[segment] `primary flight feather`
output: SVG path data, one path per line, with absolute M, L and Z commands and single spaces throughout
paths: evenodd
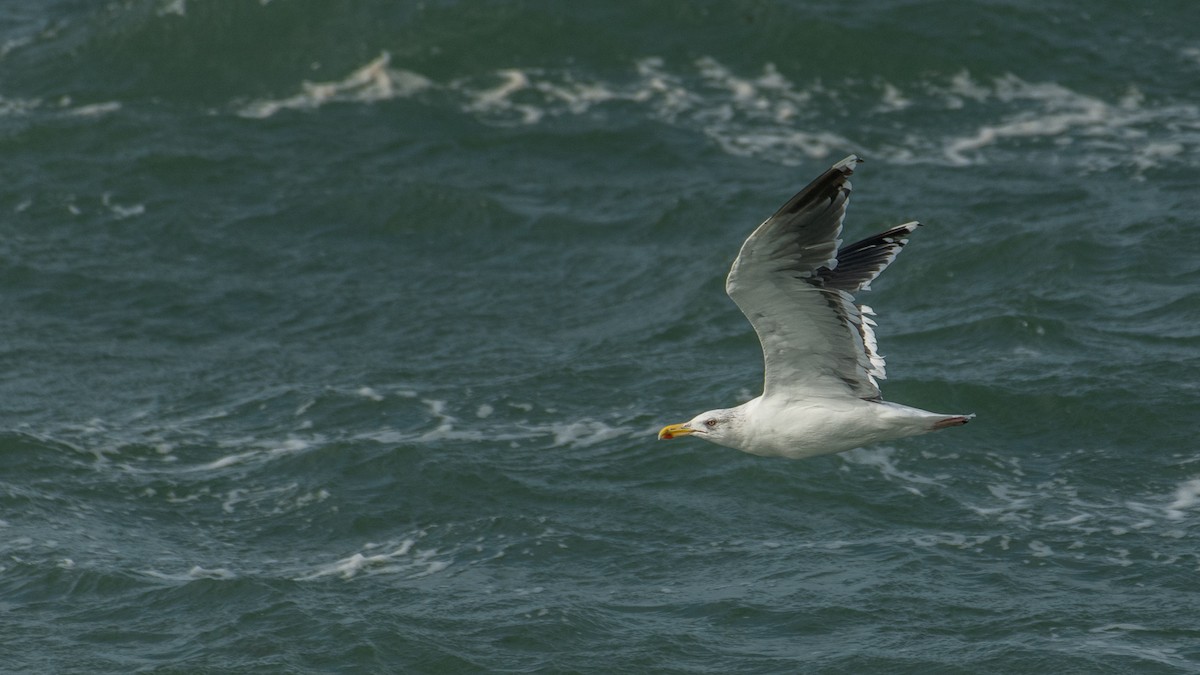
M 835 164 L 786 203 L 751 234 L 743 244 L 727 278 L 726 291 L 754 327 L 763 349 L 765 378 L 762 395 L 737 407 L 704 412 L 687 422 L 666 426 L 658 433 L 661 440 L 689 434 L 754 454 L 798 458 L 843 451 L 869 444 L 965 424 L 975 415 L 941 414 L 883 401 L 877 380 L 885 378 L 885 363 L 876 351 L 871 308 L 854 303 L 853 293 L 865 289 L 895 258 L 919 223 L 909 222 L 840 249 L 842 225 L 851 190 L 849 178 L 861 160 L 853 155 Z

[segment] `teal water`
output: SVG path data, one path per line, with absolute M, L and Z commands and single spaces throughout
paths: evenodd
M 104 3 L 58 0 L 0 5 L 0 672 L 978 672 L 1183 673 L 1200 671 L 1200 458 L 1194 438 L 1200 370 L 1200 43 L 1194 2 L 817 2 L 635 3 L 138 0 Z M 863 300 L 877 309 L 889 401 L 979 415 L 968 427 L 802 462 L 760 458 L 691 440 L 656 442 L 658 427 L 757 395 L 762 370 L 755 336 L 723 292 L 723 277 L 744 236 L 809 179 L 851 151 L 863 155 L 846 235 L 853 239 L 914 218 L 927 224 Z

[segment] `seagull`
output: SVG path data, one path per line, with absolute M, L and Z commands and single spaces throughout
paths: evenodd
M 726 280 L 726 291 L 752 325 L 760 341 L 765 361 L 763 394 L 737 407 L 705 411 L 687 422 L 666 426 L 657 434 L 660 440 L 689 435 L 756 455 L 798 459 L 855 449 L 866 445 L 966 424 L 974 415 L 935 413 L 883 400 L 876 379 L 885 379 L 885 361 L 877 352 L 872 308 L 855 304 L 853 294 L 864 289 L 894 260 L 920 222 L 909 222 L 840 249 L 844 217 L 851 190 L 850 177 L 861 160 L 853 154 L 835 164 L 789 200 L 745 240 Z

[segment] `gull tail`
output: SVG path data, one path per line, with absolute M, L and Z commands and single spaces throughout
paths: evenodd
M 951 427 L 965 425 L 976 416 L 972 413 L 968 415 L 959 415 L 942 417 L 935 421 L 930 428 L 931 431 L 939 430 Z

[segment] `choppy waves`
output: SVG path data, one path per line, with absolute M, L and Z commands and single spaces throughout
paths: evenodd
M 506 633 L 536 621 L 565 631 L 607 625 L 597 638 L 621 641 L 644 629 L 645 613 L 744 617 L 764 627 L 787 614 L 775 606 L 781 597 L 847 629 L 861 619 L 861 603 L 904 615 L 926 605 L 953 616 L 973 606 L 979 630 L 1014 612 L 1070 611 L 1076 618 L 1047 649 L 1126 656 L 1181 667 L 1188 657 L 1170 645 L 1178 621 L 1126 620 L 1123 600 L 1093 597 L 1085 602 L 1059 584 L 1065 569 L 1139 588 L 1192 577 L 1200 568 L 1192 542 L 1200 531 L 1200 485 L 1194 475 L 1146 473 L 1136 486 L 1094 476 L 1117 465 L 1106 449 L 1079 449 L 1053 456 L 963 447 L 950 435 L 903 447 L 877 447 L 801 463 L 762 460 L 700 443 L 656 443 L 646 415 L 625 413 L 578 419 L 540 403 L 499 398 L 453 397 L 417 386 L 374 384 L 306 391 L 279 392 L 162 427 L 150 419 L 87 423 L 46 433 L 5 433 L 0 442 L 25 484 L 0 483 L 6 518 L 0 522 L 0 584 L 11 594 L 61 594 L 88 607 L 98 595 L 138 596 L 144 606 L 175 599 L 195 608 L 234 603 L 248 618 L 261 610 L 253 599 L 264 591 L 302 615 L 308 593 L 354 597 L 366 607 L 378 594 L 417 593 L 423 601 L 388 608 L 389 621 L 446 621 L 445 607 L 458 607 L 460 620 Z M 459 655 L 478 653 L 465 634 L 450 630 L 427 644 Z M 341 429 L 322 415 L 332 407 L 361 421 Z M 1025 631 L 1009 626 L 994 637 L 1030 646 Z M 188 640 L 188 625 L 168 620 L 155 629 Z M 1032 592 L 1047 609 L 1018 606 Z M 957 589 L 928 597 L 924 584 Z M 361 423 L 373 412 L 387 411 L 377 425 Z M 1010 597 L 991 594 L 997 586 L 1021 590 Z M 365 635 L 346 644 L 367 646 Z
M 13 170 L 0 193 L 6 425 L 0 432 L 0 590 L 10 610 L 8 651 L 30 670 L 385 670 L 704 671 L 1007 672 L 1195 669 L 1194 610 L 1200 529 L 1200 460 L 1190 433 L 1197 379 L 1195 189 L 1200 110 L 1191 91 L 1200 55 L 1181 29 L 1149 44 L 1089 40 L 1123 34 L 1128 7 L 1088 6 L 1094 20 L 1029 3 L 890 5 L 777 27 L 770 18 L 803 19 L 812 3 L 602 5 L 141 0 L 90 5 L 57 1 L 0 12 L 0 140 Z M 659 426 L 757 394 L 759 347 L 720 284 L 740 237 L 810 171 L 851 151 L 867 155 L 847 236 L 909 212 L 929 225 L 867 300 L 879 309 L 890 401 L 979 413 L 972 426 L 802 463 L 763 459 L 693 440 L 655 441 Z M 978 9 L 997 23 L 962 49 L 903 51 L 916 36 L 960 38 L 959 18 Z M 1047 45 L 1069 59 L 1042 68 Z M 1123 69 L 1120 53 L 1147 57 Z
M 652 417 L 641 414 L 572 418 L 538 404 L 507 400 L 455 402 L 423 395 L 409 387 L 369 386 L 284 395 L 296 404 L 287 418 L 254 424 L 287 432 L 220 431 L 242 426 L 279 397 L 247 402 L 240 411 L 213 411 L 166 429 L 137 421 L 114 424 L 96 420 L 47 435 L 9 434 L 3 442 L 17 469 L 39 463 L 74 476 L 72 480 L 4 486 L 4 500 L 29 502 L 28 514 L 0 522 L 9 535 L 1 553 L 6 559 L 78 569 L 96 568 L 179 580 L 270 576 L 307 581 L 391 574 L 410 579 L 486 566 L 510 552 L 543 546 L 564 550 L 588 532 L 548 510 L 520 515 L 506 511 L 469 516 L 470 504 L 537 502 L 546 498 L 602 510 L 611 481 L 636 491 L 703 492 L 712 488 L 713 471 L 734 485 L 711 496 L 720 504 L 745 487 L 742 474 L 764 470 L 787 480 L 760 484 L 758 498 L 768 507 L 813 491 L 819 501 L 833 494 L 821 483 L 836 475 L 837 490 L 889 504 L 898 521 L 879 511 L 873 534 L 829 536 L 820 525 L 800 539 L 777 532 L 761 538 L 764 552 L 781 546 L 793 552 L 811 547 L 916 547 L 954 551 L 964 565 L 999 559 L 1038 565 L 1048 562 L 1122 568 L 1151 576 L 1160 568 L 1200 571 L 1200 561 L 1188 543 L 1200 529 L 1200 483 L 1193 475 L 1149 482 L 1132 491 L 1113 490 L 1114 482 L 1089 477 L 1089 467 L 1115 466 L 1105 450 L 1076 449 L 1053 462 L 1053 473 L 1011 453 L 949 449 L 955 439 L 944 435 L 934 449 L 873 448 L 808 463 L 763 463 L 703 443 L 655 443 Z M 360 543 L 340 536 L 332 547 L 316 545 L 275 564 L 236 534 L 339 521 L 393 493 L 397 502 L 387 507 L 401 522 L 377 525 Z M 122 557 L 85 535 L 90 520 L 115 511 L 117 519 L 106 526 L 134 530 L 142 519 L 160 523 L 169 515 L 215 534 L 168 553 L 159 561 Z M 385 411 L 405 424 L 341 429 L 319 419 L 322 406 Z M 957 513 L 954 523 L 917 525 L 909 518 L 926 510 Z M 439 517 L 438 494 L 469 494 L 466 507 L 443 504 L 449 516 Z M 682 519 L 669 526 L 686 539 L 701 535 Z M 653 478 L 671 466 L 671 488 Z M 757 511 L 753 502 L 735 507 L 746 518 Z M 41 520 L 57 502 L 50 529 Z M 109 508 L 90 501 L 103 492 Z M 375 487 L 360 496 L 359 480 Z M 613 511 L 617 521 L 637 516 Z

